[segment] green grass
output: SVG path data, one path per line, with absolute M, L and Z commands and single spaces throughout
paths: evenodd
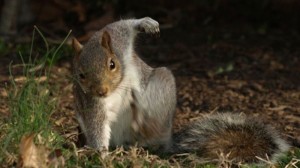
M 52 66 L 58 59 L 62 53 L 62 48 L 63 42 L 58 46 L 51 48 L 46 39 L 36 27 L 33 36 L 33 40 L 29 49 L 28 56 L 20 54 L 22 61 L 23 73 L 24 79 L 22 83 L 17 83 L 11 69 L 11 81 L 7 88 L 9 92 L 9 98 L 10 116 L 4 120 L 0 119 L 0 163 L 6 167 L 10 167 L 16 164 L 19 152 L 19 146 L 22 135 L 36 133 L 36 143 L 48 147 L 50 151 L 58 150 L 62 151 L 62 156 L 65 161 L 65 167 L 115 167 L 119 168 L 130 167 L 152 167 L 156 168 L 181 167 L 213 168 L 218 166 L 214 164 L 202 163 L 196 156 L 191 154 L 187 155 L 173 156 L 168 156 L 161 158 L 156 155 L 152 155 L 143 149 L 134 147 L 126 151 L 121 148 L 112 151 L 107 159 L 101 159 L 99 152 L 92 149 L 83 148 L 78 149 L 74 143 L 68 141 L 55 130 L 51 116 L 57 107 L 57 100 L 52 93 L 55 92 L 55 87 L 49 84 L 50 71 Z M 300 149 L 297 148 L 292 150 L 279 161 L 279 167 L 283 167 L 300 159 Z M 45 44 L 45 49 L 41 50 L 43 57 L 39 58 L 33 58 L 34 40 L 36 31 L 41 36 Z M 256 166 L 248 166 L 246 165 L 242 167 L 258 167 Z M 297 166 L 300 167 L 300 161 L 298 161 Z M 39 81 L 40 78 L 46 78 L 42 81 Z
M 300 148 L 295 148 L 291 150 L 286 154 L 288 155 L 283 156 L 280 160 L 278 164 L 279 164 L 279 167 L 283 167 L 282 168 L 286 166 L 287 165 L 291 165 L 288 167 L 293 168 L 295 168 L 299 167 L 300 168 Z M 293 167 L 292 164 L 293 162 L 295 166 Z M 295 167 L 296 165 L 297 167 Z
M 7 88 L 8 92 L 8 99 L 10 114 L 9 118 L 4 119 L 3 124 L 1 124 L 0 130 L 2 134 L 0 144 L 0 163 L 5 163 L 9 164 L 9 157 L 17 158 L 19 144 L 22 136 L 31 133 L 39 134 L 47 143 L 47 147 L 55 147 L 62 143 L 63 138 L 53 130 L 51 120 L 50 122 L 50 117 L 53 111 L 56 106 L 56 102 L 54 98 L 50 96 L 52 91 L 48 81 L 50 70 L 59 50 L 62 46 L 63 43 L 57 47 L 50 50 L 44 36 L 42 34 L 36 26 L 33 32 L 33 38 L 28 56 L 23 56 L 21 52 L 19 53 L 22 61 L 23 72 L 22 85 L 18 84 L 15 82 L 21 78 L 15 78 L 12 72 L 12 63 L 9 68 L 10 74 L 10 84 Z M 34 43 L 33 44 L 36 31 L 40 34 L 46 45 L 46 50 L 41 59 L 33 58 L 32 55 Z M 43 78 L 43 81 L 38 80 Z M 46 64 L 48 69 L 46 69 Z

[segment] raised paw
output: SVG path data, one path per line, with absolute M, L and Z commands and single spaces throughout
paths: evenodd
M 153 19 L 149 17 L 144 17 L 146 18 L 139 19 L 137 27 L 139 31 L 144 32 L 148 34 L 152 34 L 158 36 L 159 36 L 160 33 L 159 24 L 156 20 L 153 20 Z

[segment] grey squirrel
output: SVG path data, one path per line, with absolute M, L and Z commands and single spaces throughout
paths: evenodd
M 229 153 L 235 161 L 253 162 L 257 161 L 256 156 L 263 158 L 267 155 L 273 159 L 283 152 L 287 151 L 289 146 L 273 129 L 242 116 L 228 113 L 215 115 L 196 121 L 185 129 L 173 135 L 172 127 L 176 106 L 176 86 L 174 77 L 170 70 L 164 67 L 156 68 L 151 67 L 141 60 L 134 50 L 134 41 L 139 32 L 155 35 L 159 35 L 159 23 L 149 17 L 145 18 L 122 20 L 109 24 L 93 35 L 83 47 L 74 37 L 72 45 L 75 51 L 75 56 L 73 60 L 74 92 L 77 119 L 88 145 L 101 151 L 104 157 L 110 147 L 133 145 L 137 142 L 141 146 L 159 149 L 163 148 L 165 152 L 195 152 L 212 159 L 217 158 L 216 153 L 218 151 Z

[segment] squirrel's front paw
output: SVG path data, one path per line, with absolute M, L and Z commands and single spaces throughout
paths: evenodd
M 144 17 L 146 18 L 139 19 L 139 23 L 138 23 L 137 27 L 139 31 L 144 32 L 148 34 L 159 35 L 160 32 L 159 27 L 159 23 L 151 18 L 149 17 Z
M 103 149 L 101 150 L 100 151 L 100 156 L 103 160 L 104 159 L 109 155 L 108 149 Z

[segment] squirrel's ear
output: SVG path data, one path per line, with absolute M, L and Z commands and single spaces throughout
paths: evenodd
M 111 38 L 108 32 L 106 31 L 104 31 L 102 35 L 102 38 L 101 43 L 102 47 L 106 49 L 111 53 L 114 53 L 112 52 L 111 43 Z
M 73 38 L 72 41 L 72 46 L 76 53 L 77 54 L 79 54 L 81 51 L 83 47 L 80 43 L 76 38 Z

